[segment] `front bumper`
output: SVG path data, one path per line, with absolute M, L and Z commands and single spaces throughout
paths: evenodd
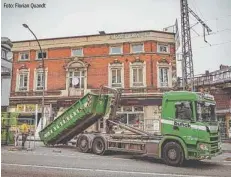
M 212 153 L 209 151 L 199 151 L 197 154 L 197 159 L 201 160 L 204 159 L 212 159 L 210 158 L 215 157 L 221 154 L 222 154 L 222 149 L 218 149 L 218 151 L 214 153 Z

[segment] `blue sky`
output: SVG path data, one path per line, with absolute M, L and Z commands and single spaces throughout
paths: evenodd
M 33 39 L 33 36 L 21 25 L 26 22 L 39 38 L 48 38 L 91 34 L 96 34 L 103 29 L 106 33 L 141 30 L 161 30 L 166 27 L 174 24 L 176 17 L 180 23 L 180 0 L 119 0 L 115 1 L 103 0 L 33 0 L 1 0 L 2 23 L 1 32 L 2 36 L 9 37 L 12 41 Z M 204 73 L 206 69 L 212 71 L 218 69 L 220 64 L 231 65 L 231 0 L 188 0 L 190 8 L 204 20 L 213 31 L 211 35 L 207 36 L 207 40 L 212 46 L 204 42 L 203 37 L 203 29 L 199 24 L 192 28 L 198 33 L 191 31 L 192 41 L 193 57 L 195 74 Z M 16 3 L 46 3 L 46 8 L 42 9 L 8 8 L 4 8 L 3 3 Z M 195 18 L 190 15 L 190 23 L 195 24 Z M 181 66 L 179 62 L 178 67 L 178 74 L 181 74 Z

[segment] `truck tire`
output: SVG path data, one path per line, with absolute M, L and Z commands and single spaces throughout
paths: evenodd
M 105 150 L 105 143 L 103 139 L 99 137 L 98 137 L 94 139 L 92 147 L 92 150 L 94 154 L 100 155 L 104 154 Z
M 89 140 L 87 136 L 80 136 L 80 137 L 77 142 L 78 149 L 82 152 L 87 153 L 88 152 L 90 148 L 89 147 Z
M 174 142 L 169 142 L 165 144 L 162 150 L 163 154 L 163 159 L 165 162 L 167 164 L 171 166 L 181 166 L 183 164 L 184 160 L 184 153 L 182 148 L 178 143 Z

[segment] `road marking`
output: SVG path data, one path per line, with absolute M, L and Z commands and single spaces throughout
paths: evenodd
M 231 164 L 222 164 L 225 166 L 231 166 Z
M 12 151 L 14 152 L 10 152 L 11 154 L 26 155 L 44 156 L 64 157 L 71 158 L 76 158 L 86 160 L 98 158 L 106 159 L 104 158 L 115 160 L 129 161 L 133 160 L 132 157 L 132 155 L 129 155 L 129 157 L 125 156 L 127 157 L 120 156 L 122 157 L 105 156 L 102 157 L 97 155 L 91 154 L 77 153 L 79 152 L 69 154 L 67 155 L 63 154 L 49 153 L 45 153 L 31 152 L 33 153 L 24 152 Z M 217 163 L 219 163 L 225 166 L 231 166 L 231 164 L 226 164 L 231 162 L 229 161 L 214 161 L 206 160 L 202 162 Z M 2 154 L 9 154 L 9 153 L 7 150 L 6 152 L 2 152 Z
M 33 165 L 21 164 L 16 164 L 2 163 L 3 166 L 10 166 L 27 167 L 38 168 L 53 169 L 68 170 L 81 171 L 85 171 L 102 172 L 114 173 L 131 174 L 144 175 L 148 175 L 157 176 L 155 175 L 164 176 L 181 177 L 212 177 L 210 176 L 201 176 L 193 175 L 195 176 L 189 175 L 174 174 L 160 173 L 152 173 L 148 172 L 132 171 L 120 171 L 103 169 L 99 169 L 83 168 L 64 167 L 52 166 Z

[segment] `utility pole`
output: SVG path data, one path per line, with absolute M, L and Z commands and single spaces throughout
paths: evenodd
M 181 22 L 182 42 L 182 78 L 183 90 L 188 89 L 189 89 L 192 91 L 194 91 L 194 74 L 193 59 L 192 52 L 191 37 L 190 28 L 191 30 L 189 19 L 189 13 L 190 13 L 197 19 L 199 23 L 201 23 L 204 29 L 204 41 L 208 43 L 205 38 L 205 29 L 207 29 L 208 35 L 212 30 L 188 7 L 188 3 L 187 0 L 180 0 L 181 10 Z

